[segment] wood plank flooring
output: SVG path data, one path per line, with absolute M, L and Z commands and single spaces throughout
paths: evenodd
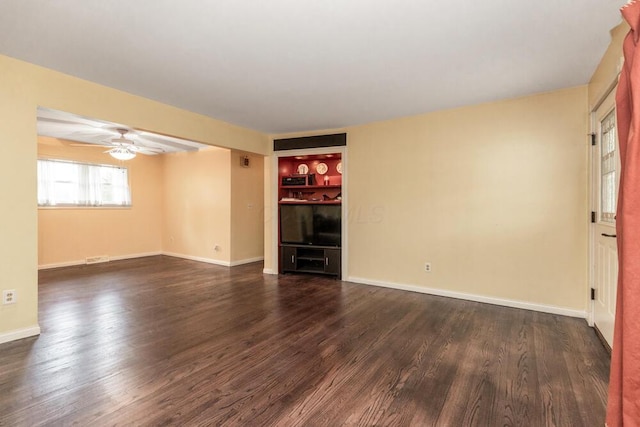
M 604 421 L 609 362 L 608 354 L 584 320 L 343 282 L 318 276 L 263 276 L 261 263 L 229 268 L 161 256 L 40 272 L 39 296 L 41 336 L 0 345 L 0 426 L 88 425 L 361 426 L 602 426 Z

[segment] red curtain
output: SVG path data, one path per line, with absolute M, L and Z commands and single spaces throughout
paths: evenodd
M 624 63 L 616 95 L 617 119 L 620 157 L 621 161 L 619 194 L 616 220 L 619 267 L 616 313 L 607 410 L 607 427 L 627 427 L 640 426 L 640 48 L 638 44 L 640 33 L 640 1 L 635 1 L 622 8 L 622 15 L 631 28 L 623 43 Z

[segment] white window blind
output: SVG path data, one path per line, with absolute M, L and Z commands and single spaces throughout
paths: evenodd
M 38 206 L 47 206 L 124 207 L 131 206 L 131 202 L 127 168 L 115 166 L 46 159 L 39 159 L 38 163 Z

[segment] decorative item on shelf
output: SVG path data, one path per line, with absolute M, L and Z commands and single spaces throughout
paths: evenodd
M 326 163 L 319 163 L 318 165 L 317 163 L 316 170 L 318 174 L 324 175 L 328 170 L 328 165 L 327 167 Z
M 282 177 L 281 182 L 283 186 L 293 186 L 306 185 L 307 177 L 305 176 L 290 176 L 286 177 Z
M 336 169 L 338 173 L 342 174 L 342 162 L 338 162 L 336 166 Z
M 310 185 L 315 185 L 316 183 L 316 181 L 315 174 L 309 174 L 308 177 L 307 184 Z
M 322 196 L 324 201 L 340 201 L 341 199 L 341 193 L 337 193 L 339 194 L 337 196 L 332 198 L 326 194 L 322 194 L 324 195 Z
M 299 165 L 298 164 L 297 170 L 298 174 L 304 175 L 308 174 L 309 170 L 309 168 L 307 164 L 303 163 Z
M 324 185 L 329 185 L 330 183 L 330 179 L 328 175 L 325 175 L 324 178 Z

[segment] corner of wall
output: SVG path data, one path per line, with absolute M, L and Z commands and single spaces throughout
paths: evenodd
M 232 265 L 260 260 L 264 258 L 264 228 L 263 213 L 265 208 L 264 203 L 264 156 L 233 150 L 230 154 L 231 217 L 230 226 L 231 261 Z

